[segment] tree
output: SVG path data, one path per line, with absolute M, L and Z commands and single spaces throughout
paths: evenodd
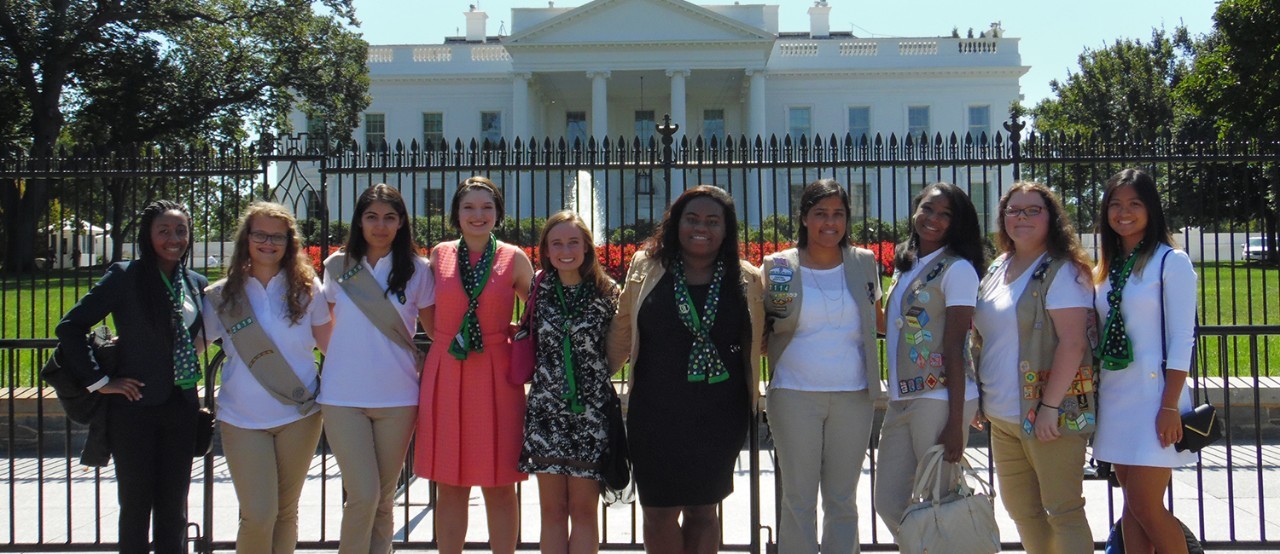
M 1178 28 L 1172 40 L 1163 30 L 1153 29 L 1150 43 L 1139 40 L 1116 40 L 1111 46 L 1098 50 L 1086 49 L 1078 58 L 1080 70 L 1070 74 L 1065 82 L 1051 81 L 1050 87 L 1055 97 L 1043 100 L 1031 110 L 1037 132 L 1061 132 L 1089 136 L 1103 142 L 1118 142 L 1126 140 L 1154 140 L 1159 137 L 1180 137 L 1187 129 L 1177 115 L 1181 109 L 1173 92 L 1189 71 L 1191 49 L 1186 37 L 1186 28 Z
M 1280 5 L 1270 0 L 1222 0 L 1215 11 L 1213 31 L 1198 44 L 1193 69 L 1177 90 L 1197 114 L 1213 122 L 1220 138 L 1239 141 L 1255 140 L 1270 144 L 1270 152 L 1276 152 L 1276 142 L 1280 141 L 1280 64 Z M 1273 257 L 1276 253 L 1280 222 L 1277 212 L 1280 201 L 1280 167 L 1273 163 L 1249 168 L 1246 180 L 1234 175 L 1236 179 L 1250 181 L 1253 193 L 1243 200 L 1244 215 L 1261 218 Z
M 1221 0 L 1214 14 L 1214 29 L 1198 46 L 1192 71 L 1177 90 L 1198 113 L 1213 118 L 1222 138 L 1251 138 L 1269 141 L 1280 141 L 1280 83 L 1276 80 L 1280 72 L 1280 6 L 1274 2 L 1258 0 Z
M 121 145 L 200 139 L 242 140 L 251 122 L 261 131 L 288 127 L 287 114 L 295 106 L 325 122 L 339 136 L 350 133 L 368 102 L 367 45 L 350 27 L 358 25 L 350 0 L 157 0 L 143 1 L 69 0 L 0 0 L 0 68 L 10 68 L 26 113 L 23 124 L 31 155 L 38 160 L 53 155 L 70 117 L 83 141 Z M 5 270 L 20 271 L 32 266 L 37 218 L 49 202 L 50 183 L 33 179 L 23 190 L 15 183 L 0 184 L 0 209 L 5 215 Z

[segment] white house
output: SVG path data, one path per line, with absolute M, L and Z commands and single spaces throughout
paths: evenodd
M 702 5 L 680 0 L 594 0 L 577 7 L 536 7 L 512 9 L 509 35 L 492 36 L 488 14 L 474 9 L 464 13 L 466 35 L 431 44 L 371 46 L 369 53 L 372 101 L 354 138 L 362 144 L 456 141 L 563 138 L 570 142 L 595 137 L 648 139 L 667 112 L 689 137 L 733 137 L 881 135 L 995 133 L 1019 94 L 1019 79 L 1029 68 L 1021 64 L 1017 38 L 1008 38 L 997 23 L 977 37 L 863 38 L 830 29 L 832 7 L 822 0 L 809 7 L 810 27 L 806 30 L 778 30 L 778 6 L 763 4 Z M 651 194 L 647 183 L 627 179 L 594 188 L 597 196 Z M 456 183 L 423 182 L 420 203 L 441 206 Z M 298 130 L 309 128 L 306 117 L 296 113 L 292 122 Z M 870 202 L 902 211 L 888 196 Z M 749 201 L 777 204 L 765 187 L 766 192 Z M 669 199 L 659 198 L 651 203 L 659 212 Z M 626 219 L 650 213 L 609 214 Z M 988 206 L 995 198 L 974 199 Z

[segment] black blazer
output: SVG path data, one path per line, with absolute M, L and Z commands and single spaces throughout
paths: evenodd
M 115 377 L 131 377 L 143 383 L 141 400 L 132 403 L 119 395 L 111 395 L 111 403 L 139 406 L 153 406 L 163 404 L 175 390 L 172 340 L 169 320 L 157 321 L 144 311 L 144 306 L 137 293 L 136 283 L 142 270 L 141 264 L 125 262 L 112 264 L 102 279 L 65 315 L 55 329 L 66 368 L 81 387 L 87 387 L 100 380 L 103 374 L 99 372 L 86 338 L 91 328 L 112 314 L 118 340 L 119 366 Z M 209 284 L 205 277 L 187 270 L 188 291 L 201 291 Z M 198 316 L 188 332 L 199 342 L 203 326 L 202 317 Z M 194 389 L 181 391 L 192 406 L 198 406 L 198 392 Z

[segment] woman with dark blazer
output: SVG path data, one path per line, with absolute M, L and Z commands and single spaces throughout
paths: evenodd
M 67 368 L 86 389 L 110 396 L 105 404 L 109 447 L 114 457 L 118 487 L 120 552 L 149 552 L 148 528 L 152 526 L 155 552 L 182 552 L 187 522 L 186 513 L 199 404 L 196 386 L 203 375 L 197 358 L 196 339 L 202 328 L 200 293 L 208 283 L 204 277 L 188 270 L 185 263 L 190 253 L 191 218 L 184 206 L 162 199 L 147 206 L 142 213 L 137 240 L 138 260 L 110 265 L 106 274 L 64 317 L 56 329 Z M 109 315 L 113 317 L 118 338 L 119 365 L 115 375 L 101 375 L 86 339 L 87 332 Z

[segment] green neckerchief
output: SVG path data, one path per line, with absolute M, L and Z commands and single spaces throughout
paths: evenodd
M 1104 328 L 1103 334 L 1096 353 L 1101 362 L 1101 366 L 1107 370 L 1120 370 L 1128 366 L 1133 360 L 1133 348 L 1127 333 L 1121 309 L 1123 290 L 1131 274 L 1136 261 L 1145 243 L 1144 239 L 1122 260 L 1119 255 L 1112 259 L 1108 276 L 1111 287 L 1107 294 L 1109 312 Z
M 172 306 L 171 319 L 174 335 L 173 354 L 175 385 L 185 390 L 196 388 L 201 376 L 195 345 L 185 324 L 183 310 L 186 292 L 185 279 L 183 285 L 175 289 L 168 276 L 161 271 L 161 277 L 168 290 Z
M 557 272 L 553 272 L 553 280 L 562 318 L 561 329 L 563 334 L 561 343 L 562 355 L 564 363 L 566 379 L 566 387 L 562 398 L 570 402 L 570 410 L 574 413 L 583 413 L 585 409 L 580 400 L 571 345 L 572 330 L 574 322 L 581 316 L 590 300 L 594 286 L 590 283 L 585 281 L 576 287 L 576 291 L 572 292 L 570 297 L 566 299 L 563 285 Z
M 701 316 L 690 295 L 684 270 L 683 258 L 678 258 L 674 268 L 675 284 L 675 296 L 679 318 L 694 337 L 688 363 L 688 382 L 703 381 L 715 383 L 727 380 L 729 375 L 710 337 L 710 331 L 714 324 L 719 302 L 721 285 L 725 271 L 723 261 L 717 260 L 707 296 Z
M 491 274 L 496 250 L 496 239 L 491 233 L 486 249 L 474 267 L 469 264 L 469 250 L 465 239 L 459 239 L 459 245 L 457 249 L 457 264 L 461 273 L 462 284 L 468 297 L 468 306 L 459 330 L 450 344 L 448 351 L 457 360 L 465 360 L 471 352 L 484 352 L 483 339 L 477 315 L 479 299 Z

